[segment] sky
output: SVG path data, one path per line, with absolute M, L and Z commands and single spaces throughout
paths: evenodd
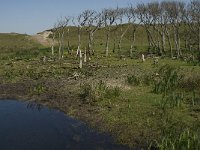
M 153 0 L 0 0 L 0 33 L 8 33 L 13 32 L 31 34 L 35 34 L 44 30 L 52 28 L 57 19 L 63 16 L 76 16 L 86 9 L 90 9 L 99 10 L 99 11 L 104 8 L 111 8 L 119 6 L 120 7 L 124 7 L 131 3 L 135 5 L 138 3 L 144 2 L 145 3 Z

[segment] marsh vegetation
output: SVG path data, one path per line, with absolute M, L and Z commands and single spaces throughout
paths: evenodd
M 200 72 L 199 63 L 200 41 L 199 14 L 200 5 L 199 1 L 194 0 L 187 4 L 180 2 L 173 1 L 153 2 L 146 4 L 140 4 L 135 7 L 130 5 L 125 8 L 105 9 L 100 12 L 91 10 L 87 10 L 76 17 L 61 18 L 53 27 L 49 36 L 55 42 L 48 46 L 43 46 L 34 41 L 27 35 L 0 34 L 0 97 L 7 97 L 29 99 L 37 101 L 39 103 L 55 107 L 70 115 L 83 120 L 101 131 L 111 133 L 119 143 L 126 144 L 132 148 L 139 147 L 146 149 L 159 149 L 163 150 L 180 149 L 200 149 Z M 71 20 L 73 26 L 68 25 Z

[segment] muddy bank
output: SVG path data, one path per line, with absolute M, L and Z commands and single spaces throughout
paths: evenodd
M 36 81 L 27 80 L 27 81 L 20 82 L 16 83 L 12 83 L 0 84 L 0 99 L 16 99 L 26 101 L 35 102 L 49 107 L 58 109 L 71 116 L 84 122 L 91 127 L 96 129 L 101 132 L 106 132 L 110 134 L 117 139 L 120 134 L 126 129 L 126 125 L 114 124 L 111 126 L 105 122 L 103 117 L 101 113 L 104 109 L 111 109 L 109 108 L 103 108 L 97 105 L 92 105 L 84 102 L 80 99 L 79 94 L 80 83 L 84 81 L 76 80 L 64 81 L 60 82 L 56 80 Z M 118 143 L 128 145 L 134 144 L 138 147 L 147 143 L 141 143 L 141 139 L 135 138 L 135 141 L 129 141 L 129 142 L 121 140 L 117 141 Z M 36 89 L 41 85 L 42 89 Z

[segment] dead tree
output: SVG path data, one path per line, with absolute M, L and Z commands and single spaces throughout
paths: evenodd
M 198 52 L 199 51 L 200 53 L 200 1 L 196 0 L 193 0 L 188 6 L 186 16 L 185 14 L 186 21 L 187 19 L 187 24 L 189 28 L 189 32 L 191 33 L 191 40 L 196 43 L 193 43 L 197 45 Z
M 63 46 L 64 44 L 64 36 L 66 28 L 70 20 L 70 17 L 66 17 L 64 18 L 61 17 L 60 19 L 57 20 L 56 29 L 56 31 L 58 35 L 59 52 L 59 60 L 61 60 L 63 58 L 64 54 Z
M 152 22 L 153 24 L 153 19 L 149 12 L 147 5 L 143 4 L 138 4 L 137 7 L 137 16 L 138 18 L 144 26 L 145 30 L 147 34 L 148 44 L 149 44 L 148 47 L 148 52 L 151 53 L 152 53 L 151 50 L 152 47 L 156 47 L 156 43 L 153 37 L 153 34 L 151 30 Z
M 88 49 L 87 53 L 90 55 L 92 54 L 93 56 L 95 52 L 94 47 L 94 35 L 96 31 L 100 28 L 102 24 L 102 20 L 101 13 L 99 13 L 93 10 L 89 10 L 87 11 L 89 12 L 84 15 L 88 15 L 88 19 L 86 23 L 86 25 L 89 37 L 88 44 Z
M 174 1 L 170 2 L 169 3 L 169 8 L 168 12 L 170 19 L 170 23 L 172 26 L 174 34 L 174 40 L 176 51 L 177 58 L 178 58 L 182 55 L 180 46 L 181 42 L 180 37 L 181 39 L 180 34 L 180 27 L 182 23 L 182 20 L 185 9 L 185 3 L 181 2 Z
M 76 55 L 78 56 L 80 52 L 81 46 L 81 31 L 83 26 L 85 26 L 89 18 L 91 17 L 92 13 L 91 14 L 90 10 L 86 10 L 82 12 L 77 18 L 77 22 L 76 23 L 73 18 L 73 22 L 76 27 L 77 25 L 78 31 L 78 46 Z
M 117 17 L 119 20 L 119 26 L 118 24 L 119 28 L 119 37 L 118 46 L 119 54 L 121 53 L 122 47 L 121 45 L 122 43 L 123 38 L 130 27 L 131 25 L 130 23 L 131 19 L 131 15 L 129 13 L 129 9 L 127 8 L 118 8 L 117 11 Z M 126 28 L 124 28 L 123 20 L 125 16 L 128 18 L 128 23 Z
M 128 9 L 127 7 L 126 14 L 126 15 L 128 19 L 129 24 L 131 24 L 132 29 L 131 42 L 130 53 L 130 57 L 132 57 L 133 49 L 135 45 L 136 35 L 136 30 L 139 24 L 140 24 L 140 20 L 138 23 L 138 25 L 136 25 L 136 21 L 137 15 L 136 8 L 135 8 L 131 5 Z
M 119 37 L 118 46 L 118 51 L 119 55 L 120 55 L 122 47 L 121 48 L 122 39 L 125 33 L 123 35 L 123 20 L 125 13 L 125 9 L 121 8 L 118 8 L 116 14 L 117 12 L 117 18 L 115 19 L 119 20 L 119 26 L 118 24 L 119 29 L 117 30 L 118 32 Z
M 103 19 L 106 32 L 106 45 L 105 52 L 105 56 L 108 57 L 109 49 L 109 41 L 110 37 L 111 27 L 114 23 L 117 17 L 117 13 L 116 9 L 104 9 L 102 12 L 102 17 Z
M 68 53 L 70 53 L 71 55 L 70 48 L 70 29 L 68 27 L 67 32 L 67 49 Z
M 55 41 L 57 30 L 57 26 L 58 25 L 54 24 L 54 28 L 53 26 L 51 37 L 52 36 L 51 49 L 51 53 L 53 57 L 54 55 L 54 51 Z
M 171 2 L 169 1 L 162 1 L 160 5 L 161 9 L 161 16 L 160 20 L 161 18 L 160 22 L 162 22 L 162 27 L 165 33 L 165 35 L 167 39 L 170 51 L 170 55 L 172 59 L 173 57 L 173 50 L 172 46 L 171 37 L 172 28 L 170 24 L 170 20 Z
M 165 30 L 163 20 L 161 9 L 159 2 L 152 2 L 147 4 L 149 15 L 151 16 L 152 20 L 152 25 L 154 32 L 154 34 L 153 39 L 154 37 L 156 42 L 155 45 L 157 49 L 158 54 L 161 55 L 162 55 L 164 51 L 165 53 Z M 162 43 L 162 46 L 160 46 L 160 43 Z

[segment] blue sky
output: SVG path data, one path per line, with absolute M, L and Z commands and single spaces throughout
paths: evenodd
M 119 6 L 120 7 L 127 6 L 128 3 L 131 3 L 136 4 L 142 2 L 148 2 L 152 0 L 0 0 L 0 33 L 5 33 L 14 32 L 32 34 L 45 30 L 52 27 L 56 21 L 60 16 L 75 16 L 79 14 L 81 12 L 86 9 L 91 9 L 100 10 L 103 8 L 107 8 Z

